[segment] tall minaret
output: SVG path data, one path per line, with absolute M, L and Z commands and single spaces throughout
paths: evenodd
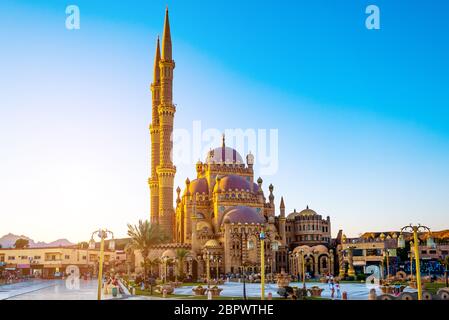
M 152 122 L 150 125 L 151 147 L 151 175 L 148 181 L 150 189 L 150 203 L 151 207 L 150 214 L 150 219 L 151 223 L 159 224 L 159 193 L 157 169 L 159 165 L 160 161 L 160 127 L 158 109 L 160 102 L 160 69 L 159 65 L 161 57 L 160 50 L 159 38 L 158 36 L 156 47 L 154 66 L 153 83 L 151 84 L 152 100 Z
M 162 42 L 162 56 L 159 62 L 160 72 L 160 103 L 158 108 L 159 120 L 160 148 L 160 163 L 157 169 L 159 193 L 159 223 L 162 229 L 171 241 L 173 239 L 174 229 L 174 219 L 173 194 L 174 178 L 176 171 L 172 161 L 172 155 L 173 143 L 172 139 L 174 115 L 176 110 L 172 100 L 173 78 L 173 71 L 175 67 L 175 63 L 172 58 L 172 47 L 168 12 L 168 8 L 166 9 L 164 27 Z

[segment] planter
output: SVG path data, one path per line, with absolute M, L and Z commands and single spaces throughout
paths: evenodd
M 199 287 L 192 288 L 192 290 L 196 296 L 201 296 L 206 294 L 207 288 L 201 287 L 203 286 L 197 286 Z
M 310 293 L 312 297 L 321 297 L 322 290 L 323 291 L 325 290 L 323 289 L 322 289 L 316 286 L 311 287 L 313 288 L 308 289 L 308 290 Z
M 219 288 L 216 286 L 213 287 L 207 290 L 211 292 L 212 296 L 212 297 L 216 297 L 220 295 L 220 294 L 223 289 Z
M 289 275 L 282 270 L 280 274 L 278 274 L 277 279 L 277 284 L 279 288 L 284 288 L 289 286 L 290 282 L 290 275 Z
M 174 287 L 168 284 L 164 285 L 161 285 L 157 286 L 156 290 L 160 293 L 163 294 L 164 290 L 166 291 L 166 294 L 172 294 L 174 291 Z
M 294 287 L 293 289 L 293 293 L 296 295 L 297 299 L 302 300 L 306 298 L 308 290 L 303 288 Z

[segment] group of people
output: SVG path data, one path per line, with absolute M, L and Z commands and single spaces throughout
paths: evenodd
M 19 281 L 23 278 L 16 272 L 8 271 L 1 271 L 0 274 L 0 283 L 11 284 Z
M 333 277 L 333 275 L 329 274 L 327 274 L 326 279 L 326 281 L 329 287 L 329 289 L 331 293 L 331 298 L 334 299 L 334 298 L 341 299 L 341 289 L 340 282 Z
M 116 288 L 116 293 L 120 293 L 123 294 L 123 291 L 119 284 L 119 276 L 117 275 L 113 275 L 109 274 L 105 276 L 103 280 L 103 284 L 104 294 L 114 294 L 114 290 L 112 289 Z

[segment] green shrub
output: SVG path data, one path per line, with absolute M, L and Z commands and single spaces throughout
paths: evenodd
M 359 281 L 366 281 L 367 276 L 364 274 L 359 274 L 356 276 L 356 280 Z

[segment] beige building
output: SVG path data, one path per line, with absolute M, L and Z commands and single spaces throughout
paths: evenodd
M 16 271 L 20 274 L 25 275 L 33 275 L 40 276 L 44 278 L 51 278 L 55 276 L 55 273 L 63 273 L 68 266 L 77 266 L 81 273 L 88 272 L 95 273 L 98 267 L 99 253 L 99 249 L 79 249 L 75 247 L 49 247 L 45 248 L 26 248 L 22 249 L 8 248 L 0 248 L 0 262 L 6 271 Z M 106 251 L 104 255 L 105 269 L 107 270 L 115 265 L 115 253 L 112 251 Z
M 398 233 L 394 233 L 386 235 L 382 233 L 374 237 L 348 238 L 343 234 L 342 242 L 337 251 L 339 263 L 339 274 L 342 275 L 354 276 L 360 273 L 371 273 L 367 271 L 369 266 L 377 266 L 383 275 L 387 257 L 392 259 L 397 257 L 397 241 Z

